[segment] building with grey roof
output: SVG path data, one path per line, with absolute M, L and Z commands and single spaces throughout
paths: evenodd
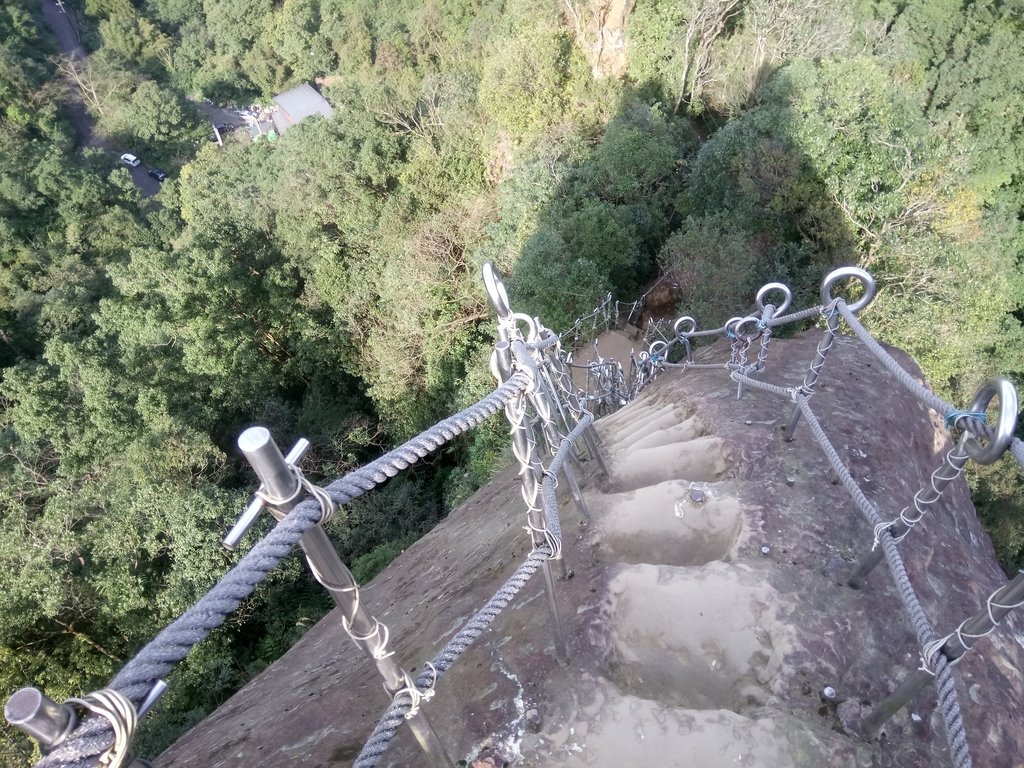
M 329 118 L 334 114 L 334 110 L 326 100 L 310 84 L 303 84 L 275 96 L 272 100 L 279 108 L 273 112 L 273 120 L 278 133 L 283 133 L 306 117 L 316 114 Z

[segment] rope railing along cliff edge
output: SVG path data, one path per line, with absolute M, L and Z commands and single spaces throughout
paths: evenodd
M 770 283 L 757 292 L 757 314 L 732 318 L 720 328 L 701 331 L 692 317 L 649 324 L 646 349 L 633 356 L 628 380 L 620 363 L 600 357 L 586 366 L 577 366 L 561 342 L 571 336 L 577 344 L 588 322 L 593 334 L 622 323 L 621 307 L 628 307 L 627 324 L 643 309 L 643 297 L 629 306 L 607 296 L 600 306 L 559 337 L 534 318 L 511 311 L 501 275 L 492 264 L 485 264 L 482 277 L 499 324 L 490 368 L 499 385 L 492 393 L 374 461 L 321 488 L 307 481 L 297 466 L 309 444 L 301 439 L 285 458 L 262 427 L 249 430 L 238 441 L 261 481 L 260 490 L 224 543 L 234 547 L 262 510 L 267 508 L 279 521 L 205 596 L 162 631 L 116 674 L 108 688 L 58 706 L 34 688 L 13 694 L 4 710 L 8 720 L 37 739 L 45 755 L 35 768 L 116 768 L 153 765 L 132 755 L 131 739 L 136 723 L 165 689 L 163 678 L 240 604 L 297 543 L 304 550 L 311 570 L 341 608 L 343 629 L 374 660 L 392 700 L 354 763 L 357 768 L 376 767 L 403 722 L 408 723 L 431 764 L 439 768 L 453 765 L 421 707 L 434 695 L 436 684 L 538 570 L 542 573 L 556 659 L 564 663 L 569 658 L 554 592 L 553 562 L 565 577 L 556 477 L 565 479 L 582 519 L 590 517 L 575 477 L 580 439 L 599 470 L 606 475 L 593 415 L 621 408 L 667 369 L 720 369 L 737 384 L 737 400 L 749 388 L 783 398 L 795 405 L 782 436 L 791 441 L 800 420 L 805 420 L 834 473 L 873 530 L 874 542 L 847 583 L 857 588 L 878 562 L 885 561 L 917 640 L 922 665 L 860 724 L 862 733 L 869 737 L 930 680 L 935 684 L 952 761 L 956 768 L 969 768 L 971 760 L 953 673 L 954 665 L 1011 610 L 1024 604 L 1024 572 L 990 595 L 978 613 L 962 621 L 952 633 L 938 639 L 909 578 L 898 547 L 970 460 L 990 464 L 1008 449 L 1024 470 L 1024 443 L 1013 438 L 1017 405 L 1015 389 L 1004 378 L 987 382 L 967 411 L 959 411 L 929 390 L 887 353 L 855 316 L 874 298 L 874 281 L 863 269 L 843 268 L 830 273 L 822 284 L 820 305 L 787 314 L 791 294 L 784 284 Z M 332 548 L 322 527 L 336 507 L 364 494 L 503 409 L 509 422 L 514 454 L 520 466 L 521 488 L 532 551 L 509 579 L 414 678 L 399 666 L 388 646 L 389 632 L 360 602 L 358 585 Z M 850 474 L 809 404 L 842 320 L 910 393 L 964 435 L 898 517 L 886 522 Z M 774 327 L 823 317 L 826 329 L 800 385 L 788 386 L 763 381 Z M 694 362 L 690 341 L 724 335 L 730 340 L 730 360 L 719 363 Z M 831 290 L 848 278 L 860 281 L 864 294 L 850 305 Z M 587 388 L 574 388 L 569 370 L 588 368 Z M 995 425 L 985 424 L 984 411 L 997 396 L 1000 415 Z M 668 362 L 671 350 L 682 346 L 682 361 Z M 542 445 L 550 456 L 546 466 L 542 460 Z M 778 306 L 767 297 L 780 294 Z
M 974 645 L 974 641 L 993 632 L 1007 612 L 1024 604 L 1024 571 L 991 594 L 977 614 L 962 621 L 952 633 L 938 639 L 915 591 L 897 547 L 954 479 L 960 476 L 969 457 L 979 464 L 993 463 L 1008 449 L 1024 470 L 1024 443 L 1014 437 L 1017 408 L 1016 391 L 1007 379 L 999 378 L 987 381 L 966 411 L 958 410 L 928 389 L 896 361 L 857 319 L 856 314 L 870 303 L 875 293 L 875 282 L 865 270 L 849 267 L 832 271 L 822 283 L 820 305 L 786 315 L 790 291 L 780 284 L 768 284 L 757 294 L 758 315 L 731 318 L 722 328 L 700 331 L 692 317 L 680 317 L 675 323 L 676 339 L 653 342 L 641 356 L 650 369 L 643 374 L 636 389 L 644 387 L 665 369 L 717 369 L 726 371 L 737 384 L 737 399 L 742 398 L 745 386 L 795 403 L 789 422 L 783 429 L 784 439 L 791 440 L 801 418 L 805 420 L 836 476 L 872 528 L 874 543 L 846 584 L 857 589 L 877 562 L 885 560 L 896 587 L 899 598 L 917 639 L 922 666 L 861 722 L 861 733 L 871 736 L 931 680 L 935 683 L 951 759 L 956 768 L 968 768 L 972 764 L 953 674 L 953 666 Z M 885 522 L 851 475 L 809 404 L 826 360 L 838 334 L 841 319 L 882 365 L 920 402 L 946 419 L 948 428 L 964 430 L 959 443 L 947 452 L 927 483 L 894 520 Z M 765 370 L 771 329 L 789 323 L 804 321 L 818 316 L 825 320 L 825 330 L 801 384 L 786 386 L 752 378 Z M 694 363 L 691 353 L 690 340 L 725 335 L 730 341 L 730 360 L 719 363 Z M 849 278 L 861 282 L 862 296 L 851 304 L 832 295 L 833 288 Z M 999 417 L 994 425 L 987 425 L 984 413 L 994 398 L 999 399 Z M 679 343 L 685 347 L 685 360 L 680 363 L 667 363 L 668 350 Z M 762 300 L 774 290 L 784 292 L 784 304 L 778 309 Z M 762 342 L 755 363 L 748 362 L 748 351 L 755 340 Z
M 267 492 L 268 480 L 261 471 L 261 492 L 225 543 L 233 547 L 253 520 L 261 505 L 270 506 L 280 521 L 216 584 L 196 604 L 163 630 L 117 673 L 106 690 L 58 706 L 35 689 L 24 689 L 13 695 L 4 710 L 9 721 L 36 737 L 44 754 L 36 768 L 89 768 L 96 766 L 148 765 L 131 753 L 130 740 L 139 711 L 144 713 L 154 701 L 153 691 L 164 689 L 163 678 L 243 601 L 277 564 L 301 542 L 317 578 L 330 588 L 303 538 L 323 523 L 336 505 L 348 503 L 421 460 L 449 441 L 475 427 L 529 391 L 535 384 L 532 373 L 513 361 L 513 370 L 492 392 L 468 408 L 440 422 L 385 455 L 319 489 L 303 479 L 294 464 L 309 445 L 295 448 L 280 464 L 284 473 L 294 473 L 301 481 L 290 498 L 276 498 Z M 552 553 L 548 537 L 506 585 L 440 653 L 433 666 L 441 673 L 480 631 L 484 617 L 489 621 L 511 598 L 511 588 L 524 582 Z M 356 641 L 374 641 L 374 657 L 378 662 L 391 656 L 386 650 L 387 628 L 371 637 L 354 635 L 346 618 L 346 628 Z M 420 690 L 424 682 L 422 674 L 414 684 L 393 692 L 395 702 L 408 701 L 412 704 L 425 696 Z M 550 527 L 557 532 L 557 509 L 547 512 L 556 519 Z M 358 592 L 356 587 L 354 610 L 358 610 Z

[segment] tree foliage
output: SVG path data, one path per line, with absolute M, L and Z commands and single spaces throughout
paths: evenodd
M 843 8 L 817 0 L 705 0 L 639 3 L 628 23 L 629 77 L 595 83 L 557 3 L 478 0 L 85 0 L 86 62 L 49 59 L 35 1 L 13 0 L 0 9 L 0 544 L 1 676 L 8 689 L 31 682 L 59 698 L 99 686 L 146 638 L 203 592 L 232 561 L 216 543 L 254 485 L 230 446 L 244 425 L 266 422 L 283 445 L 301 433 L 315 442 L 307 466 L 313 476 L 334 476 L 486 393 L 493 385 L 486 365 L 494 330 L 477 277 L 483 260 L 494 260 L 508 275 L 514 306 L 558 330 L 589 310 L 609 291 L 633 296 L 662 273 L 679 285 L 683 308 L 707 327 L 742 309 L 765 280 L 785 279 L 809 303 L 828 268 L 850 262 L 870 267 L 883 289 L 865 318 L 878 334 L 916 354 L 932 384 L 960 403 L 988 373 L 1020 369 L 1021 235 L 1020 10 L 1011 4 L 861 3 Z M 180 669 L 142 745 L 158 750 L 291 644 L 329 605 L 298 560 L 291 560 Z M 495 424 L 336 516 L 330 530 L 344 556 L 366 579 L 493 473 L 508 435 Z M 245 103 L 315 80 L 337 111 L 333 119 L 311 118 L 276 140 L 205 143 L 188 100 L 209 97 Z M 155 201 L 144 199 L 103 150 L 79 150 L 59 110 L 67 86 L 79 92 L 106 138 L 180 167 Z M 998 506 L 1019 484 L 999 470 L 976 480 L 1000 552 L 1009 563 L 1023 553 L 1021 527 Z M 0 745 L 3 760 L 24 759 L 24 741 Z

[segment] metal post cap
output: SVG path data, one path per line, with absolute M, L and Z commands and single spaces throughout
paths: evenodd
M 852 278 L 858 280 L 863 285 L 864 295 L 854 303 L 848 305 L 850 310 L 856 313 L 870 304 L 876 292 L 876 285 L 874 279 L 867 271 L 857 267 L 848 266 L 837 269 L 829 273 L 822 283 L 820 295 L 823 304 L 827 306 L 833 303 L 832 288 L 841 281 Z
M 76 718 L 71 708 L 54 702 L 33 686 L 18 690 L 5 703 L 4 712 L 6 721 L 36 739 L 45 753 L 62 741 L 73 726 Z
M 778 282 L 771 282 L 761 287 L 756 296 L 756 305 L 759 310 L 764 311 L 765 307 L 764 299 L 766 295 L 774 291 L 781 291 L 784 297 L 781 305 L 778 305 L 775 313 L 781 316 L 790 305 L 792 297 L 791 291 L 785 284 Z

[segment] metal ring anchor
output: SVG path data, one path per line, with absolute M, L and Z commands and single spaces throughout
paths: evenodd
M 674 322 L 673 329 L 677 336 L 683 337 L 693 333 L 697 330 L 697 324 L 694 318 L 687 316 L 681 316 Z M 680 326 L 687 321 L 691 327 L 687 330 L 681 330 Z
M 665 341 L 657 340 L 652 342 L 648 349 L 649 356 L 653 357 L 667 351 L 668 345 Z
M 500 272 L 493 262 L 486 262 L 481 269 L 482 277 L 486 291 L 499 319 L 506 320 L 510 319 L 512 315 L 508 295 Z
M 792 297 L 790 289 L 785 285 L 779 282 L 773 282 L 765 285 L 760 288 L 756 296 L 756 305 L 759 310 L 763 312 L 765 308 L 764 298 L 768 294 L 774 291 L 781 291 L 784 296 L 782 303 L 776 307 L 775 315 L 782 315 L 790 305 Z
M 747 341 L 751 341 L 757 338 L 762 332 L 759 326 L 760 321 L 759 318 L 752 316 L 740 318 L 733 324 L 732 329 L 735 336 L 742 338 Z M 754 329 L 754 333 L 743 333 L 741 329 L 748 324 L 752 324 Z
M 993 437 L 987 445 L 983 445 L 974 437 L 967 438 L 965 449 L 974 461 L 980 464 L 990 464 L 998 460 L 1008 447 L 1014 436 L 1017 421 L 1018 401 L 1016 390 L 1012 383 L 1004 377 L 994 377 L 985 382 L 974 398 L 970 407 L 973 412 L 984 413 L 993 398 L 999 396 L 999 414 Z
M 857 267 L 842 267 L 831 272 L 826 276 L 822 284 L 820 294 L 823 305 L 828 306 L 832 304 L 834 300 L 831 289 L 841 281 L 852 278 L 860 281 L 864 289 L 864 295 L 854 303 L 848 305 L 850 310 L 855 314 L 870 304 L 876 292 L 876 285 L 872 276 L 866 271 Z
M 735 332 L 732 328 L 733 324 L 741 321 L 746 319 L 740 316 L 734 316 L 726 321 L 723 327 L 724 332 L 728 335 L 735 336 Z

